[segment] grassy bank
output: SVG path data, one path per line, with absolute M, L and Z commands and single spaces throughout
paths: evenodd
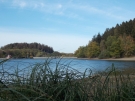
M 38 63 L 33 66 L 32 69 L 29 69 L 29 72 L 21 71 L 21 76 L 17 68 L 12 74 L 7 71 L 5 71 L 3 63 L 7 61 L 6 60 L 0 62 L 0 100 L 5 101 L 134 101 L 135 99 L 135 80 L 134 82 L 135 74 L 135 69 L 133 68 L 128 68 L 121 70 L 117 70 L 113 64 L 111 68 L 109 68 L 102 72 L 96 72 L 94 75 L 90 69 L 87 69 L 84 73 L 80 73 L 80 72 L 70 67 L 70 63 L 65 65 L 60 62 L 61 60 L 55 63 L 55 69 L 52 69 L 50 64 L 52 63 L 50 58 L 43 63 Z

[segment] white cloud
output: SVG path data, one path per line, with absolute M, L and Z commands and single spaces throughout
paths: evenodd
M 62 6 L 63 5 L 59 4 L 57 5 L 58 9 L 62 8 Z
M 73 18 L 81 20 L 85 18 L 82 17 L 84 16 L 80 14 L 81 12 L 86 14 L 90 16 L 92 14 L 97 14 L 97 16 L 106 17 L 106 18 L 108 17 L 113 18 L 117 20 L 126 20 L 130 18 L 129 14 L 130 15 L 135 15 L 135 13 L 133 12 L 131 12 L 123 8 L 115 6 L 116 5 L 112 6 L 109 6 L 104 4 L 102 8 L 101 9 L 102 2 L 101 4 L 100 2 L 100 7 L 98 6 L 99 4 L 95 5 L 91 5 L 93 4 L 90 2 L 74 3 L 73 0 L 67 0 L 63 2 L 62 1 L 58 2 L 60 1 L 54 2 L 48 2 L 44 0 L 0 0 L 0 2 L 7 2 L 7 1 L 11 3 L 14 7 L 25 8 L 29 8 L 39 10 L 43 12 L 45 12 L 53 14 L 61 15 L 66 17 Z M 128 15 L 127 13 L 128 11 Z
M 26 2 L 20 2 L 20 7 L 23 8 L 27 5 Z
M 89 5 L 73 5 L 72 7 L 75 9 L 77 9 L 81 11 L 81 12 L 85 12 L 89 14 L 95 14 L 99 15 L 103 17 L 104 16 L 105 17 L 109 17 L 114 18 L 119 20 L 124 19 L 125 21 L 125 17 L 121 15 L 120 14 L 122 13 L 118 13 L 118 12 L 116 9 L 114 13 L 110 11 L 112 10 L 109 10 L 114 8 L 112 7 L 113 8 L 109 7 L 111 8 L 105 8 L 107 7 L 100 8 Z M 117 9 L 118 9 L 118 7 L 116 7 Z M 119 10 L 120 8 L 119 6 Z
M 12 5 L 17 7 L 24 8 L 38 9 L 39 10 L 49 12 L 51 13 L 54 12 L 52 13 L 56 12 L 62 8 L 62 4 L 54 3 L 49 3 L 44 1 L 38 0 L 39 1 L 33 0 L 13 0 L 12 3 Z
M 42 2 L 40 3 L 41 7 L 44 7 L 46 5 Z
M 15 7 L 23 8 L 24 9 L 29 8 L 38 10 L 44 12 L 48 13 L 55 14 L 67 17 L 76 19 L 80 20 L 84 20 L 84 19 L 83 15 L 80 14 L 81 12 L 86 14 L 88 15 L 93 14 L 97 14 L 105 17 L 109 17 L 117 19 L 124 19 L 125 21 L 125 17 L 120 15 L 117 11 L 118 7 L 116 7 L 116 9 L 114 13 L 112 12 L 109 11 L 111 10 L 104 8 L 106 7 L 100 8 L 93 6 L 89 5 L 91 4 L 86 4 L 76 3 L 76 4 L 70 1 L 62 2 L 50 2 L 39 0 L 12 0 L 12 5 Z
M 23 8 L 27 7 L 27 2 L 26 2 L 22 0 L 13 0 L 12 5 L 15 6 L 20 6 L 18 7 Z

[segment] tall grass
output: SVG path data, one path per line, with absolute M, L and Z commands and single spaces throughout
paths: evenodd
M 82 73 L 70 67 L 70 63 L 65 65 L 66 64 L 61 64 L 61 59 L 54 64 L 53 67 L 55 64 L 55 69 L 51 67 L 52 62 L 51 59 L 47 59 L 44 63 L 39 63 L 35 64 L 29 72 L 23 72 L 21 76 L 18 69 L 16 69 L 14 73 L 10 73 L 6 71 L 4 71 L 4 67 L 3 63 L 7 62 L 6 61 L 6 60 L 0 62 L 1 67 L 0 78 L 0 100 L 3 101 L 135 101 L 135 83 L 134 79 L 135 77 L 134 72 L 135 74 L 135 69 L 133 68 L 132 67 L 132 72 L 131 74 L 131 69 L 117 70 L 112 64 L 112 67 L 102 72 L 95 73 L 94 76 L 90 69 L 85 69 L 87 70 L 83 73 Z

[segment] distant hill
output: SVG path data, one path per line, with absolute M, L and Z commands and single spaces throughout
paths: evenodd
M 27 58 L 35 56 L 43 56 L 50 53 L 53 53 L 54 51 L 52 47 L 42 44 L 34 42 L 35 43 L 11 43 L 6 45 L 2 47 L 1 46 L 0 53 L 0 57 L 4 57 L 8 55 L 9 53 L 12 57 L 17 58 Z
M 102 34 L 98 33 L 97 35 L 94 35 L 91 41 L 89 41 L 88 45 L 85 46 L 81 46 L 75 51 L 75 55 L 78 57 L 85 58 L 97 58 L 95 57 L 102 58 L 114 58 L 125 57 L 134 56 L 135 54 L 135 19 L 131 20 L 128 21 L 124 22 L 123 22 L 120 24 L 116 24 L 116 26 L 111 28 L 106 28 L 105 32 Z

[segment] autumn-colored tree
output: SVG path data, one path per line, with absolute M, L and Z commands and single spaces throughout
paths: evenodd
M 135 39 L 135 18 L 132 20 L 128 20 L 130 21 L 123 22 L 120 24 L 116 24 L 116 26 L 111 28 L 106 28 L 105 32 L 102 34 L 98 33 L 97 35 L 94 35 L 91 41 L 87 46 L 86 51 L 87 49 L 86 56 L 91 58 L 93 57 L 97 57 L 97 55 L 99 52 L 99 51 L 96 51 L 96 49 L 93 49 L 93 47 L 98 49 L 99 47 L 97 46 L 100 46 L 100 52 L 99 58 L 103 58 L 114 57 L 114 58 L 127 56 L 131 56 L 135 55 L 135 41 L 134 43 Z M 95 45 L 96 44 L 93 42 L 99 43 Z
M 132 37 L 130 36 L 126 36 L 126 34 L 124 34 L 124 35 L 119 37 L 120 42 L 121 40 L 120 46 L 122 50 L 124 56 L 130 56 L 134 55 L 135 49 L 135 43 Z
M 89 42 L 87 49 L 87 55 L 89 58 L 98 57 L 98 56 L 100 53 L 100 48 L 98 43 L 96 42 Z

